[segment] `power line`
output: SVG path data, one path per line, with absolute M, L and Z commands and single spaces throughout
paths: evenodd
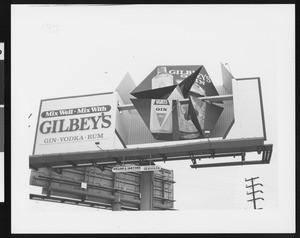
M 256 205 L 256 200 L 264 200 L 264 198 L 260 197 L 256 197 L 256 194 L 259 193 L 263 193 L 263 191 L 261 190 L 255 190 L 255 187 L 258 186 L 263 186 L 263 184 L 259 183 L 254 184 L 253 180 L 260 178 L 258 177 L 253 177 L 249 179 L 246 179 L 245 177 L 245 182 L 251 181 L 251 185 L 247 186 L 246 184 L 246 188 L 251 188 L 252 190 L 252 192 L 247 192 L 247 195 L 252 195 L 253 198 L 249 200 L 246 201 L 249 202 L 253 202 L 254 208 L 255 209 L 263 209 L 261 208 L 257 208 Z

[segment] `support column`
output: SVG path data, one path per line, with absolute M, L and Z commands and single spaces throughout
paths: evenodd
M 112 203 L 112 211 L 121 211 L 121 198 L 119 193 L 115 193 L 115 195 L 114 193 L 115 199 Z
M 143 172 L 141 173 L 140 188 L 141 197 L 140 210 L 153 210 L 153 180 L 154 172 L 152 171 L 148 171 L 150 172 Z

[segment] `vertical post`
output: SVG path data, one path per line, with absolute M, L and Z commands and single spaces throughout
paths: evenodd
M 50 197 L 51 193 L 51 188 L 52 180 L 53 173 L 52 168 L 49 168 L 49 177 L 51 178 L 49 181 L 48 179 L 47 190 L 47 197 Z M 43 189 L 44 191 L 44 188 Z
M 140 189 L 141 197 L 140 210 L 152 210 L 153 208 L 153 178 L 154 172 L 152 171 L 148 171 L 146 172 L 142 172 L 141 174 Z
M 113 195 L 115 196 L 115 200 L 112 203 L 112 211 L 121 211 L 121 197 L 119 193 L 117 191 L 119 190 L 116 190 Z M 113 173 L 113 187 L 116 189 L 118 189 L 119 185 L 117 179 L 118 177 L 117 173 Z
M 162 197 L 165 198 L 166 198 L 165 190 L 166 184 L 165 183 L 165 179 L 164 170 L 162 170 L 162 180 L 163 178 L 162 183 Z M 165 204 L 165 200 L 163 198 L 162 203 L 163 204 Z
M 118 193 L 113 194 L 115 195 L 115 199 L 112 204 L 112 211 L 121 211 L 121 201 L 120 194 Z
M 251 182 L 252 186 L 251 185 L 252 189 L 252 193 L 253 199 L 254 209 L 256 209 L 255 193 L 254 190 L 253 178 L 251 178 Z

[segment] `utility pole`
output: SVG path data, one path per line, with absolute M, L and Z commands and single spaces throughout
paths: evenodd
M 246 188 L 251 188 L 252 190 L 252 192 L 247 192 L 247 195 L 251 195 L 251 193 L 253 198 L 249 200 L 246 201 L 249 202 L 253 201 L 254 209 L 263 209 L 261 208 L 256 208 L 256 200 L 260 200 L 258 199 L 264 200 L 264 198 L 260 197 L 255 197 L 255 194 L 259 192 L 262 193 L 264 192 L 261 190 L 256 190 L 255 192 L 255 186 L 263 186 L 263 184 L 259 183 L 254 184 L 254 180 L 260 178 L 258 177 L 253 177 L 255 178 L 251 177 L 253 178 L 247 179 L 245 177 L 245 182 L 247 182 L 251 181 L 251 185 L 247 186 L 246 184 Z

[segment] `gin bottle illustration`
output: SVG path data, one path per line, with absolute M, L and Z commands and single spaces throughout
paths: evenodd
M 188 104 L 184 104 L 178 103 L 179 126 L 180 136 L 181 139 L 195 139 L 200 137 L 200 135 L 197 129 L 191 120 L 190 116 L 188 114 Z M 204 127 L 205 112 L 206 104 L 201 101 L 203 100 L 196 99 L 196 103 L 194 104 L 197 117 L 199 123 L 201 128 L 203 129 Z
M 152 99 L 151 102 L 151 108 L 150 127 L 150 131 L 153 133 L 172 133 L 172 100 L 162 99 Z M 158 67 L 157 70 L 157 74 L 152 80 L 152 89 L 161 88 L 173 85 L 173 77 L 172 75 L 167 73 L 167 71 L 166 67 Z
M 173 85 L 173 77 L 172 75 L 167 73 L 167 68 L 165 67 L 158 67 L 157 70 L 157 74 L 152 80 L 152 89 L 160 88 L 169 86 Z

